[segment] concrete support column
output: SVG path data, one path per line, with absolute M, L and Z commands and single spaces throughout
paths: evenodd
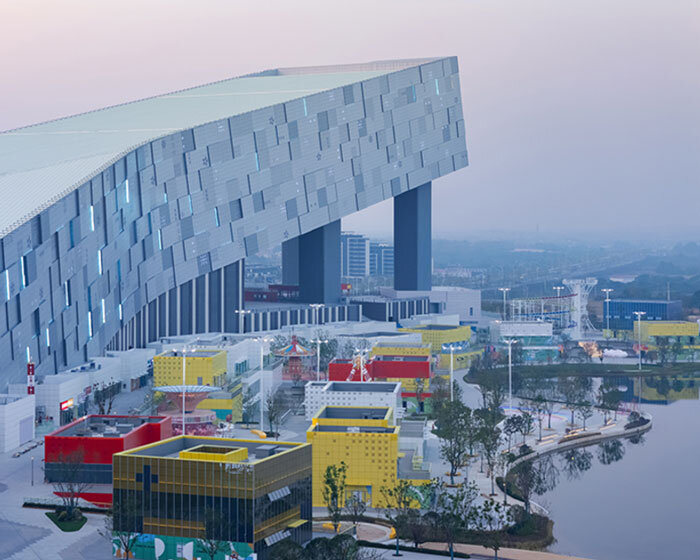
M 298 238 L 298 266 L 300 294 L 300 301 L 306 303 L 337 303 L 340 299 L 340 241 L 341 223 L 339 219 L 327 225 L 316 229 Z
M 299 237 L 288 240 L 282 243 L 282 283 L 286 285 L 299 285 Z
M 245 274 L 244 270 L 244 261 L 243 259 L 223 268 L 223 304 L 224 332 L 231 333 L 236 333 L 240 331 L 240 319 L 239 315 L 236 311 L 244 308 L 244 278 Z
M 430 290 L 432 269 L 431 256 L 431 183 L 429 182 L 418 187 L 394 197 L 394 286 L 395 290 L 415 291 Z

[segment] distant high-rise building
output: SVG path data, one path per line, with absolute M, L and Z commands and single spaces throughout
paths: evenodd
M 394 274 L 394 246 L 385 243 L 370 242 L 369 270 L 369 274 L 373 276 L 390 276 Z
M 365 277 L 369 275 L 370 271 L 370 243 L 368 238 L 360 234 L 350 233 L 345 232 L 341 234 L 341 276 L 346 277 Z

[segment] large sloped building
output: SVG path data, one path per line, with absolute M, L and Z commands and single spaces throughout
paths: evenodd
M 162 336 L 210 332 L 236 332 L 276 328 L 300 320 L 289 313 L 243 312 L 243 259 L 281 243 L 285 282 L 298 285 L 301 302 L 327 304 L 323 311 L 332 320 L 352 319 L 350 307 L 340 304 L 340 218 L 393 196 L 395 221 L 395 287 L 399 290 L 430 289 L 431 182 L 468 164 L 456 57 L 325 67 L 293 68 L 272 70 L 0 133 L 0 304 L 0 385 L 21 380 L 27 360 L 35 362 L 39 376 L 56 372 L 113 349 L 140 347 Z

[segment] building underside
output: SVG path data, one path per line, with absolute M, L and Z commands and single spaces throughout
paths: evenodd
M 245 313 L 243 297 L 244 258 L 282 244 L 284 279 L 298 282 L 301 302 L 327 304 L 323 311 L 328 320 L 353 320 L 359 308 L 340 302 L 340 219 L 384 200 L 394 198 L 395 287 L 400 290 L 430 289 L 431 182 L 468 164 L 456 58 L 377 62 L 357 65 L 272 70 L 23 128 L 0 133 L 0 187 L 9 203 L 0 212 L 0 372 L 0 386 L 21 380 L 28 360 L 35 362 L 39 376 L 55 373 L 103 354 L 105 350 L 139 347 L 162 336 L 212 332 L 238 332 L 276 328 L 308 319 L 306 309 Z

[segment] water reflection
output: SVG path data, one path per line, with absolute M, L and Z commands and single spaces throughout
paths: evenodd
M 591 469 L 596 459 L 602 465 L 610 465 L 622 460 L 625 456 L 627 445 L 643 444 L 644 440 L 643 436 L 639 435 L 634 437 L 610 439 L 597 444 L 569 449 L 539 457 L 519 464 L 513 471 L 516 484 L 523 490 L 528 491 L 522 486 L 527 484 L 532 493 L 540 496 L 554 490 L 564 475 L 566 480 L 571 481 L 582 478 L 584 474 Z

